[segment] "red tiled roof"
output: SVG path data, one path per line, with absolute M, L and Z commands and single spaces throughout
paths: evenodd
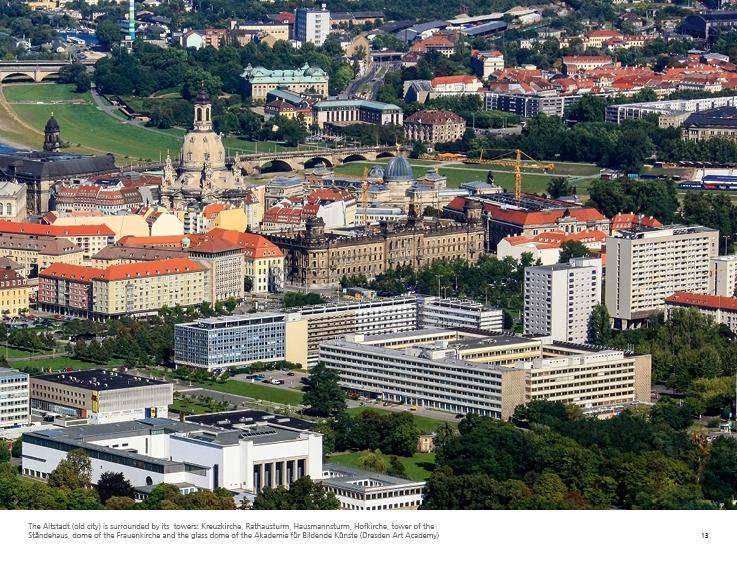
M 135 263 L 115 265 L 109 266 L 103 270 L 101 275 L 93 278 L 108 281 L 153 277 L 180 273 L 190 273 L 204 271 L 205 267 L 198 263 L 187 258 L 171 258 L 166 259 Z
M 72 226 L 50 225 L 42 225 L 33 223 L 19 222 L 0 220 L 0 233 L 40 235 L 71 237 L 78 236 L 115 236 L 114 231 L 104 224 L 98 225 L 80 225 Z
M 676 292 L 664 300 L 668 304 L 676 304 L 686 306 L 701 307 L 709 309 L 718 309 L 737 312 L 737 298 L 733 297 L 719 296 L 686 292 Z
M 280 248 L 263 236 L 251 233 L 242 233 L 238 231 L 219 228 L 214 228 L 208 234 L 236 243 L 244 250 L 244 254 L 247 258 L 256 259 L 270 257 L 283 257 L 284 255 Z
M 451 76 L 446 76 L 436 77 L 432 79 L 431 83 L 433 87 L 443 84 L 454 84 L 458 83 L 471 84 L 479 80 L 477 77 L 470 75 L 453 75 Z
M 40 273 L 38 277 L 45 278 L 61 279 L 85 283 L 91 283 L 93 279 L 102 276 L 104 270 L 100 269 L 59 262 L 52 264 Z

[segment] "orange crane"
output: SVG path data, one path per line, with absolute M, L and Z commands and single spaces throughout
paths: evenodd
M 483 149 L 478 159 L 466 159 L 462 163 L 471 164 L 479 164 L 503 167 L 509 167 L 513 168 L 514 174 L 514 187 L 515 199 L 518 204 L 521 199 L 522 187 L 522 170 L 541 170 L 545 173 L 552 172 L 555 168 L 555 163 L 542 163 L 527 155 L 519 148 L 514 151 L 514 159 L 505 158 L 504 156 L 494 159 L 483 159 Z M 505 155 L 511 155 L 511 152 Z

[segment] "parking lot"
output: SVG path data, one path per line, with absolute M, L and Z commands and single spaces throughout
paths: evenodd
M 299 388 L 302 386 L 301 380 L 306 377 L 306 373 L 286 370 L 274 370 L 270 371 L 265 371 L 252 374 L 236 374 L 231 379 L 246 382 L 252 382 L 267 385 L 273 385 L 274 387 Z M 254 375 L 259 376 L 263 376 L 265 380 L 254 380 L 249 377 Z M 282 384 L 275 385 L 270 380 L 280 380 Z

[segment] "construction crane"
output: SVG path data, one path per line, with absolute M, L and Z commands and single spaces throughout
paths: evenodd
M 504 156 L 494 159 L 483 159 L 483 148 L 478 159 L 466 159 L 462 163 L 471 164 L 479 164 L 502 167 L 509 167 L 513 168 L 514 174 L 514 189 L 515 199 L 518 205 L 521 199 L 522 187 L 522 170 L 541 170 L 545 173 L 552 172 L 555 168 L 555 164 L 551 163 L 542 163 L 527 155 L 520 149 L 514 150 L 514 159 L 505 158 Z

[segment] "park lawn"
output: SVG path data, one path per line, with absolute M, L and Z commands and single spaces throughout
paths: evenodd
M 51 350 L 38 351 L 34 350 L 28 350 L 12 347 L 6 347 L 8 348 L 1 351 L 8 359 L 27 357 L 32 356 L 38 354 L 42 354 L 51 353 Z
M 423 432 L 432 432 L 436 431 L 439 425 L 447 423 L 455 424 L 452 422 L 441 420 L 424 416 L 418 415 L 412 412 L 406 412 L 411 413 L 418 428 Z M 355 416 L 365 411 L 370 410 L 382 413 L 396 413 L 379 407 L 365 406 L 355 407 L 346 410 L 349 415 Z
M 124 365 L 124 361 L 117 359 L 111 359 L 107 364 L 102 364 L 90 362 L 64 356 L 60 356 L 55 358 L 40 359 L 34 360 L 9 360 L 9 365 L 14 368 L 32 368 L 42 372 L 53 371 L 60 371 L 67 367 L 76 370 L 105 367 L 115 367 Z
M 229 381 L 224 384 L 209 384 L 203 387 L 207 389 L 227 393 L 258 399 L 266 401 L 288 405 L 298 405 L 302 403 L 303 396 L 302 392 L 284 388 L 280 388 L 253 383 L 234 381 Z
M 430 476 L 435 465 L 435 453 L 416 453 L 411 457 L 399 457 L 399 459 L 404 465 L 408 478 L 413 481 L 421 481 L 426 480 Z M 356 468 L 361 468 L 358 464 L 362 454 L 361 452 L 352 452 L 329 456 L 329 462 L 336 463 Z M 390 455 L 383 456 L 388 468 Z
M 65 104 L 43 105 L 14 104 L 13 108 L 23 122 L 34 128 L 42 131 L 52 110 L 60 126 L 63 141 L 69 143 L 68 152 L 91 150 L 141 160 L 158 160 L 167 150 L 174 156 L 178 155 L 181 140 L 179 136 L 164 134 L 154 129 L 137 127 L 127 122 L 120 121 L 99 110 L 91 102 L 87 104 Z
M 5 85 L 3 89 L 6 99 L 10 103 L 29 102 L 82 101 L 91 103 L 92 100 L 90 92 L 82 93 L 75 92 L 75 86 L 70 84 L 64 84 L 44 83 L 42 84 L 27 84 Z

